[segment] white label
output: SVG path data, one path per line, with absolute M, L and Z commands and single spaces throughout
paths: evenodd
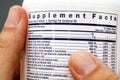
M 68 61 L 71 54 L 76 51 L 81 49 L 82 50 L 86 50 L 90 52 L 94 55 L 98 57 L 100 59 L 113 70 L 115 71 L 117 70 L 116 55 L 116 38 L 117 28 L 118 24 L 117 23 L 118 19 L 117 14 L 101 12 L 81 11 L 73 11 L 71 10 L 67 11 L 63 10 L 56 11 L 58 10 L 54 10 L 50 11 L 46 11 L 30 12 L 29 15 L 29 28 L 28 33 L 27 54 L 27 80 L 73 80 L 72 76 L 70 73 L 68 66 Z

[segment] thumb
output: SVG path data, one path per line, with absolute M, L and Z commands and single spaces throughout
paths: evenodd
M 78 51 L 74 53 L 71 57 L 69 61 L 69 67 L 72 74 L 75 80 L 120 80 L 120 78 L 110 69 L 102 62 L 99 60 L 94 56 L 87 52 L 82 51 Z
M 19 63 L 20 58 L 20 54 L 24 49 L 26 35 L 27 25 L 27 16 L 25 11 L 19 6 L 14 6 L 12 7 L 11 7 L 9 12 L 8 17 L 3 28 L 2 32 L 0 34 L 0 76 L 1 80 L 12 80 L 13 74 L 14 76 L 15 68 Z

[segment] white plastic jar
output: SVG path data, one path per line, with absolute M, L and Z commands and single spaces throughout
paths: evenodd
M 119 0 L 24 0 L 23 5 L 28 14 L 29 21 L 28 28 L 28 34 L 26 48 L 26 53 L 22 62 L 21 71 L 21 80 L 73 80 L 73 79 L 68 68 L 68 61 L 71 54 L 76 51 L 82 49 L 80 50 L 85 50 L 90 52 L 94 55 L 98 57 L 100 59 L 113 70 L 117 73 L 120 74 L 120 67 L 119 69 L 120 63 L 119 64 L 120 58 L 120 54 L 119 56 L 120 48 L 120 5 Z

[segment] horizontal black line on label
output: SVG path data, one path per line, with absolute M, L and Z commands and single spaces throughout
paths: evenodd
M 49 32 L 54 31 L 58 32 L 56 31 L 60 32 L 58 31 L 63 32 L 85 32 L 98 33 L 102 33 L 113 34 L 117 34 L 114 32 L 107 32 L 95 31 L 89 31 L 77 30 L 29 30 L 29 32 L 42 31 L 51 31 Z
M 104 40 L 92 39 L 82 39 L 70 38 L 28 38 L 28 40 L 66 40 L 79 41 L 93 41 L 106 42 L 117 42 L 114 40 Z
M 81 25 L 94 26 L 100 26 L 104 27 L 102 26 L 107 27 L 116 27 L 116 25 L 112 25 L 102 24 L 98 24 L 86 23 L 29 23 L 29 25 Z

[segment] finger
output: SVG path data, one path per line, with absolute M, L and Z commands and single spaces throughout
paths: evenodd
M 69 61 L 69 67 L 72 74 L 75 80 L 120 80 L 120 78 L 110 69 L 102 62 L 94 56 L 87 52 L 83 51 L 78 51 L 74 53 L 71 57 Z
M 12 77 L 13 73 L 14 75 L 15 67 L 18 63 L 20 57 L 20 53 L 24 50 L 25 41 L 26 37 L 27 23 L 28 23 L 27 20 L 27 16 L 25 11 L 19 6 L 14 6 L 12 7 L 11 7 L 9 12 L 8 17 L 6 21 L 3 29 L 1 33 L 0 34 L 0 76 L 1 80 L 13 80 L 11 79 L 13 76 Z

